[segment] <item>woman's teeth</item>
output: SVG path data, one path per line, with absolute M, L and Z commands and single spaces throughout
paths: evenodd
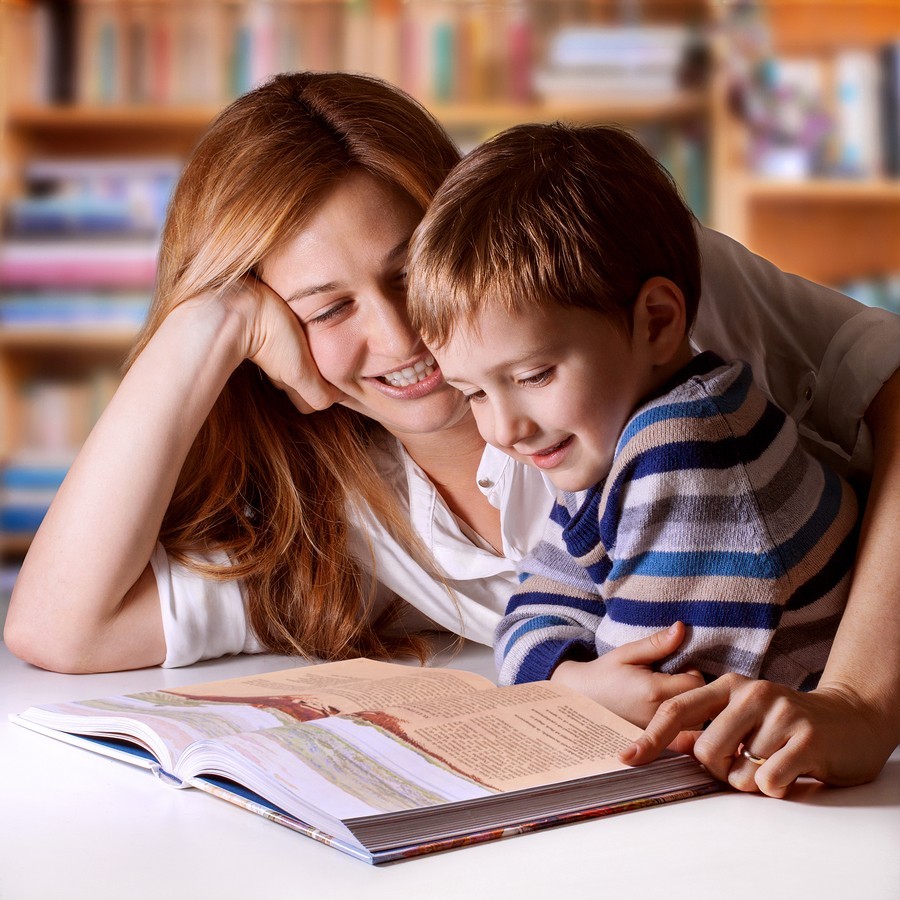
M 434 357 L 429 355 L 413 365 L 381 376 L 382 380 L 395 387 L 403 387 L 415 384 L 423 380 L 433 373 L 435 365 Z

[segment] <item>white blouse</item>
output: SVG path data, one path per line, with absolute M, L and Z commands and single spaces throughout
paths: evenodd
M 759 386 L 798 421 L 806 440 L 846 474 L 867 474 L 871 469 L 871 439 L 862 417 L 879 388 L 900 366 L 900 316 L 856 304 L 840 294 L 783 272 L 723 235 L 701 227 L 699 234 L 703 267 L 703 294 L 692 340 L 698 349 L 712 349 L 725 357 L 750 361 Z M 377 455 L 378 466 L 408 512 L 411 525 L 447 577 L 444 586 L 414 561 L 374 518 L 351 513 L 352 537 L 359 560 L 374 558 L 374 572 L 384 600 L 396 592 L 425 620 L 488 645 L 516 580 L 516 565 L 542 532 L 555 491 L 541 473 L 487 446 L 477 474 L 479 488 L 501 514 L 503 557 L 481 543 L 452 514 L 424 472 L 408 456 L 398 442 L 392 439 Z M 171 559 L 159 545 L 151 560 L 159 591 L 167 652 L 164 666 L 178 666 L 226 654 L 264 650 L 248 625 L 243 582 L 206 580 Z

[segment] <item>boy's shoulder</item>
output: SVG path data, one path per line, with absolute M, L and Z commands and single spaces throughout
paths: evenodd
M 715 354 L 707 352 L 697 356 L 637 409 L 626 424 L 620 437 L 618 453 L 642 434 L 646 440 L 648 433 L 655 435 L 654 441 L 664 440 L 667 435 L 674 439 L 681 433 L 707 432 L 712 425 L 717 430 L 716 421 L 740 408 L 752 394 L 762 396 L 754 386 L 752 372 L 748 364 L 739 360 L 724 361 Z

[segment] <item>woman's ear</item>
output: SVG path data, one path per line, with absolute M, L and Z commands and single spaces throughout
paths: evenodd
M 685 348 L 687 337 L 685 300 L 681 289 L 667 277 L 652 277 L 642 285 L 633 309 L 633 340 L 648 351 L 650 361 L 657 366 L 666 366 Z

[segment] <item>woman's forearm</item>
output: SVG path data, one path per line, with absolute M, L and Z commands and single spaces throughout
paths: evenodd
M 847 604 L 820 686 L 848 691 L 865 702 L 883 723 L 885 742 L 900 742 L 900 646 L 900 554 L 897 547 L 898 526 L 900 522 L 900 372 L 896 372 L 883 387 L 870 406 L 865 418 L 874 438 L 874 468 L 870 494 L 863 522 L 852 585 Z
M 70 672 L 160 663 L 164 655 L 161 619 L 152 602 L 156 589 L 148 565 L 164 515 L 189 448 L 232 371 L 240 361 L 240 321 L 225 305 L 208 298 L 191 301 L 172 311 L 134 363 L 76 459 L 32 543 L 16 583 L 4 635 L 13 652 L 38 665 Z

